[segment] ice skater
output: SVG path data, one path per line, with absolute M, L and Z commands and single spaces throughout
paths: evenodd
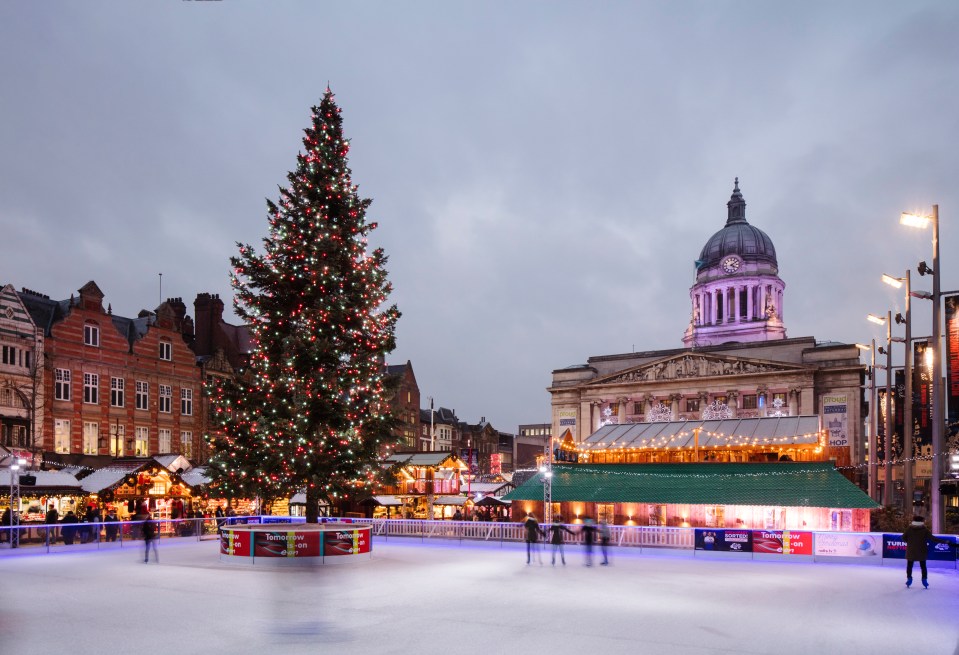
M 593 548 L 597 531 L 595 523 L 592 518 L 586 517 L 584 521 L 581 531 L 583 533 L 585 550 L 585 566 L 592 566 L 593 560 Z
M 538 544 L 539 538 L 542 532 L 535 515 L 531 513 L 526 518 L 523 525 L 526 529 L 527 561 L 527 565 L 531 564 L 531 556 L 534 551 L 541 566 L 542 560 L 541 550 Z
M 571 535 L 576 534 L 563 524 L 561 516 L 556 516 L 549 529 L 551 536 L 552 551 L 551 556 L 551 562 L 555 567 L 556 553 L 559 552 L 562 563 L 565 567 L 564 540 L 563 532 L 567 533 Z
M 603 560 L 601 564 L 605 566 L 609 564 L 608 555 L 608 548 L 611 537 L 611 532 L 607 521 L 604 517 L 600 522 L 598 530 L 599 530 L 599 534 L 602 554 L 603 556 Z
M 150 517 L 148 513 L 143 521 L 142 530 L 145 550 L 144 559 L 144 563 L 148 563 L 151 545 L 152 545 L 154 556 L 154 561 L 158 563 L 157 535 L 155 522 Z
M 911 586 L 913 581 L 912 574 L 914 562 L 919 561 L 921 573 L 921 581 L 924 588 L 929 589 L 927 570 L 927 543 L 934 542 L 946 544 L 950 542 L 934 536 L 925 524 L 922 516 L 916 515 L 910 525 L 902 535 L 902 539 L 906 544 L 906 573 L 907 577 L 906 582 L 907 588 Z

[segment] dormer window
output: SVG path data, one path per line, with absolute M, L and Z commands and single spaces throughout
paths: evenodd
M 172 343 L 167 341 L 159 341 L 159 357 L 161 360 L 170 361 L 172 360 Z
M 100 333 L 98 325 L 91 323 L 86 323 L 84 326 L 84 344 L 88 346 L 99 347 L 100 343 Z

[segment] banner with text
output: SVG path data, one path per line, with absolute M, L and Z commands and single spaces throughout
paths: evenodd
M 944 544 L 935 542 L 927 544 L 927 559 L 942 561 L 955 561 L 957 557 L 956 552 L 957 537 L 949 535 L 945 536 L 936 535 L 949 543 Z M 892 559 L 906 559 L 906 544 L 902 539 L 902 534 L 883 534 L 882 557 Z
M 833 447 L 849 446 L 847 427 L 847 395 L 822 395 L 823 421 L 828 432 L 828 446 Z
M 752 552 L 752 534 L 751 530 L 702 529 L 696 528 L 695 533 L 695 550 L 729 552 Z
M 882 545 L 880 536 L 863 533 L 821 532 L 815 534 L 814 545 L 814 555 L 819 556 L 864 557 L 879 557 L 882 552 Z
M 813 545 L 812 532 L 806 531 L 776 530 L 753 530 L 752 535 L 752 552 L 757 553 L 784 554 L 789 555 L 811 555 L 813 551 Z

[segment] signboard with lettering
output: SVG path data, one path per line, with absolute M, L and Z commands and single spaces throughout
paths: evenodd
M 748 530 L 726 529 L 696 529 L 695 530 L 695 550 L 726 552 L 752 552 L 752 531 Z
M 320 533 L 316 531 L 303 531 L 299 532 L 285 531 L 255 531 L 254 535 L 253 556 L 258 557 L 316 557 L 320 555 Z
M 823 421 L 828 432 L 828 446 L 833 447 L 849 446 L 847 427 L 847 395 L 822 395 Z
M 882 553 L 882 545 L 880 536 L 864 533 L 820 532 L 815 534 L 814 545 L 814 555 L 819 556 L 858 557 L 879 557 Z
M 944 299 L 945 320 L 946 366 L 946 396 L 948 411 L 948 423 L 954 423 L 959 422 L 959 296 L 949 296 Z
M 223 530 L 220 535 L 220 553 L 225 555 L 242 556 L 251 556 L 251 536 L 249 532 L 244 530 Z
M 361 530 L 345 530 L 325 532 L 323 540 L 323 556 L 329 556 L 350 555 L 370 553 L 369 529 Z
M 762 553 L 792 555 L 811 555 L 813 551 L 813 545 L 812 532 L 806 531 L 776 530 L 753 530 L 752 535 L 752 552 L 757 553 Z
M 957 537 L 949 535 L 936 536 L 949 542 L 944 544 L 934 542 L 927 545 L 927 556 L 928 560 L 949 561 L 955 561 L 957 557 L 956 552 Z M 883 534 L 882 557 L 892 559 L 905 559 L 906 544 L 901 538 L 902 534 Z

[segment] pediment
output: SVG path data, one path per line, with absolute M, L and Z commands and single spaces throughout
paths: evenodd
M 650 382 L 745 375 L 760 373 L 791 373 L 807 370 L 801 366 L 766 360 L 716 355 L 701 353 L 685 353 L 646 363 L 642 365 L 612 374 L 590 382 L 590 386 L 620 383 Z

